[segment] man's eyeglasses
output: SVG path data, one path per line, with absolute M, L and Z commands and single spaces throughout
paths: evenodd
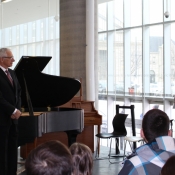
M 1 57 L 3 58 L 7 58 L 12 60 L 13 59 L 15 58 L 12 56 L 10 57 Z

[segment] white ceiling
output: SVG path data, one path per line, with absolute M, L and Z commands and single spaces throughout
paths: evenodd
M 14 0 L 7 3 L 1 3 L 0 6 L 0 25 L 1 27 L 0 28 L 6 28 L 12 26 L 13 26 L 35 20 L 44 18 L 50 16 L 56 16 L 54 15 L 58 14 L 59 6 L 59 0 Z
M 98 4 L 108 2 L 112 1 L 114 0 L 98 0 Z
M 54 16 L 57 14 L 59 14 L 59 0 L 12 0 L 12 1 L 5 3 L 0 3 L 0 28 L 5 28 L 28 22 L 37 20 L 38 19 L 46 18 L 46 17 L 50 16 Z M 102 3 L 107 2 L 112 0 L 98 0 L 98 3 Z

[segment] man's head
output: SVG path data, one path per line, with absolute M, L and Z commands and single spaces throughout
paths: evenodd
M 169 118 L 166 113 L 158 109 L 151 109 L 153 110 L 149 110 L 144 116 L 142 121 L 142 125 L 141 136 L 146 139 L 147 142 L 149 142 L 153 140 L 157 137 L 162 136 L 167 136 L 169 133 Z
M 38 147 L 31 151 L 26 160 L 25 165 L 27 175 L 71 175 L 73 171 L 73 165 L 72 156 L 68 148 L 63 144 L 59 141 L 49 141 L 38 146 Z
M 15 61 L 12 53 L 10 49 L 6 48 L 1 48 L 0 51 L 0 65 L 6 69 L 7 69 L 7 68 L 12 66 L 14 61 Z

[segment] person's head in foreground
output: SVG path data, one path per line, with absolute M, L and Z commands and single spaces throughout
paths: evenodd
M 144 116 L 142 122 L 142 126 L 141 135 L 145 140 L 147 142 L 153 141 L 155 138 L 161 136 L 165 136 L 170 135 L 169 128 L 169 118 L 166 113 L 158 109 L 151 109 L 153 110 L 149 110 Z
M 161 173 L 161 175 L 175 175 L 175 154 L 174 156 L 170 157 L 166 162 L 162 168 Z
M 26 174 L 29 175 L 71 175 L 73 171 L 73 167 L 72 156 L 69 150 L 66 145 L 65 145 L 59 141 L 49 141 L 40 145 L 30 152 L 26 160 L 25 164 Z
M 74 171 L 74 175 L 91 175 L 92 173 L 93 161 L 92 152 L 90 148 L 84 144 L 80 143 L 75 143 L 71 145 L 70 148 L 69 147 L 71 153 L 73 157 Z

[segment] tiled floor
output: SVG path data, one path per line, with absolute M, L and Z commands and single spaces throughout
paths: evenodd
M 120 163 L 113 163 L 111 164 L 108 159 L 107 157 L 109 152 L 109 148 L 105 147 L 102 147 L 101 145 L 101 150 L 100 157 L 106 157 L 106 159 L 98 160 L 99 159 L 94 159 L 94 162 L 93 171 L 92 175 L 118 175 L 119 172 L 122 166 L 123 157 L 114 157 L 111 159 L 109 160 L 112 162 L 116 162 L 116 161 Z M 113 151 L 114 153 L 114 150 Z
M 95 159 L 94 157 L 94 162 L 93 171 L 92 175 L 117 175 L 119 172 L 122 166 L 122 163 L 117 163 L 111 164 L 108 159 Z M 105 147 L 101 147 L 101 150 L 100 157 L 107 157 L 109 149 L 110 148 Z M 18 175 L 26 175 L 25 168 L 24 170 L 24 165 L 22 164 L 17 165 L 19 166 L 18 171 Z M 112 158 L 111 161 L 118 161 L 118 160 L 122 161 L 124 159 L 120 157 L 121 158 Z M 20 158 L 19 160 L 21 161 Z

